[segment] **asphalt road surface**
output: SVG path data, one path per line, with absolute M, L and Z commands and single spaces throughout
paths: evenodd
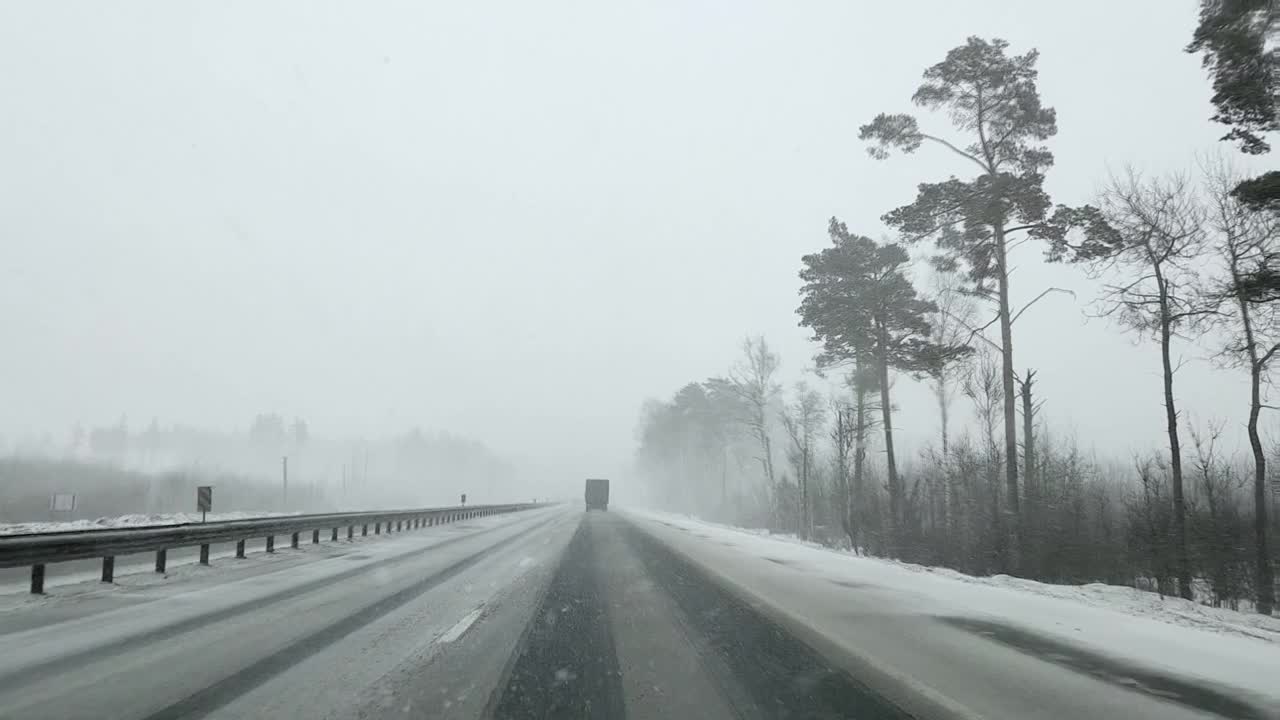
M 357 718 L 370 720 L 416 718 L 720 718 L 1095 717 L 1268 717 L 1266 711 L 1169 678 L 1149 678 L 1135 686 L 1118 686 L 1091 661 L 1061 662 L 1064 650 L 998 627 L 967 627 L 957 620 L 918 620 L 937 632 L 911 634 L 879 619 L 865 625 L 879 599 L 856 588 L 833 588 L 831 617 L 822 597 L 812 597 L 812 615 L 826 624 L 814 629 L 715 578 L 695 556 L 697 538 L 677 538 L 651 521 L 563 505 L 395 535 L 345 541 L 241 561 L 226 560 L 167 579 L 121 577 L 117 587 L 18 603 L 0 613 L 0 718 Z M 904 637 L 899 652 L 919 654 L 923 685 L 881 671 L 825 640 L 850 631 L 878 650 L 885 627 Z M 939 661 L 948 662 L 950 683 L 932 680 Z M 952 645 L 965 647 L 973 662 L 953 663 Z

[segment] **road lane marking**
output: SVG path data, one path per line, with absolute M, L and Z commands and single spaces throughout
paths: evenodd
M 443 644 L 455 642 L 478 620 L 484 607 L 480 607 L 467 614 L 439 638 L 439 642 Z

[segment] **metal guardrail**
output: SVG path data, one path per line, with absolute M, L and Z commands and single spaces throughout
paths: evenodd
M 464 506 L 411 510 L 281 516 L 256 519 L 0 536 L 0 568 L 31 566 L 31 593 L 41 594 L 44 590 L 46 564 L 82 559 L 102 558 L 102 582 L 113 582 L 115 556 L 155 551 L 155 572 L 165 572 L 167 549 L 200 546 L 199 562 L 208 566 L 210 544 L 236 541 L 236 558 L 245 558 L 245 541 L 250 538 L 265 538 L 266 552 L 273 553 L 275 536 L 290 535 L 292 547 L 298 548 L 300 534 L 311 530 L 311 543 L 319 543 L 321 530 L 331 530 L 330 539 L 338 542 L 340 529 L 345 527 L 347 540 L 354 540 L 356 527 L 366 537 L 372 524 L 375 535 L 438 525 L 460 520 L 519 511 L 534 508 L 538 504 Z

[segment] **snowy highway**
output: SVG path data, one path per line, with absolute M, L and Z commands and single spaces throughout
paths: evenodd
M 578 505 L 561 505 L 385 536 L 331 543 L 177 569 L 165 580 L 146 573 L 121 576 L 116 586 L 67 585 L 42 598 L 5 594 L 0 620 L 0 718 L 710 718 L 1129 718 L 1280 717 L 1272 695 L 1100 652 L 971 610 L 975 596 L 932 597 L 929 584 L 905 590 L 834 553 L 636 512 L 584 513 Z M 1206 649 L 1253 663 L 1273 657 L 1275 645 L 1249 638 L 1226 638 Z M 1069 622 L 1092 622 L 1084 613 Z

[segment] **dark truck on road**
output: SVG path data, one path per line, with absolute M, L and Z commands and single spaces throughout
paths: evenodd
M 584 494 L 586 510 L 598 509 L 607 511 L 609 496 L 609 479 L 587 479 L 586 481 Z

